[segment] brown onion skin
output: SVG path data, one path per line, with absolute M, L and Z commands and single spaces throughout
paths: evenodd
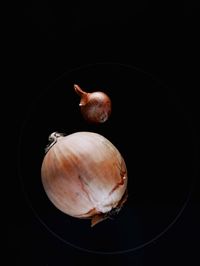
M 80 104 L 79 105 L 81 108 L 81 112 L 84 118 L 87 122 L 92 123 L 98 124 L 99 123 L 103 123 L 108 120 L 108 119 L 111 114 L 112 106 L 111 101 L 107 94 L 103 92 L 99 91 L 90 93 L 88 93 L 82 90 L 79 86 L 75 84 L 74 88 L 76 92 L 81 98 Z
M 92 219 L 92 226 L 105 219 L 107 213 L 116 208 L 120 208 L 126 200 L 127 182 L 127 169 L 123 158 L 114 145 L 108 140 L 99 134 L 90 132 L 77 132 L 70 135 L 58 137 L 54 145 L 50 145 L 50 148 L 47 152 L 43 160 L 41 170 L 42 183 L 45 191 L 51 202 L 61 211 L 73 217 L 80 218 L 88 218 Z

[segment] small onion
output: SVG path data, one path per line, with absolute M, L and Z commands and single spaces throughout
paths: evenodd
M 74 88 L 76 92 L 81 98 L 80 104 L 79 105 L 81 108 L 81 112 L 85 120 L 91 123 L 104 123 L 109 117 L 111 113 L 111 101 L 109 97 L 105 93 L 100 91 L 89 93 L 86 92 L 82 90 L 79 86 L 75 84 Z
M 46 193 L 51 202 L 61 211 L 73 217 L 80 218 L 92 218 L 91 226 L 107 218 L 110 214 L 118 212 L 127 198 L 127 170 L 124 160 L 118 150 L 111 142 L 101 135 L 91 132 L 77 132 L 66 136 L 55 132 L 50 135 L 51 145 L 47 148 L 47 152 L 43 160 L 41 171 L 42 181 L 43 186 Z

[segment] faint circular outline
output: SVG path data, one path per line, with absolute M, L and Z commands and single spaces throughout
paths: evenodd
M 168 225 L 158 234 L 153 238 L 148 241 L 135 247 L 122 250 L 114 251 L 101 251 L 84 248 L 69 242 L 53 231 L 40 217 L 37 212 L 32 205 L 30 200 L 26 192 L 20 171 L 21 167 L 20 166 L 21 161 L 20 158 L 20 149 L 22 140 L 23 130 L 27 120 L 27 116 L 22 123 L 21 129 L 19 133 L 18 156 L 17 155 L 18 161 L 18 172 L 22 191 L 24 195 L 28 205 L 37 219 L 44 227 L 51 234 L 62 242 L 73 248 L 83 252 L 102 255 L 114 255 L 127 253 L 136 251 L 143 248 L 148 246 L 156 241 L 166 233 L 178 220 L 181 216 L 185 209 L 191 197 L 195 182 L 197 173 L 196 170 L 191 182 L 189 191 L 186 198 L 179 211 Z M 127 64 L 116 62 L 98 62 L 96 63 L 92 63 L 78 66 L 68 71 L 66 71 L 51 82 L 46 88 L 46 90 L 56 82 L 65 76 L 75 71 L 91 67 L 97 65 L 116 65 L 124 67 L 133 69 L 142 73 L 150 77 L 164 87 L 169 89 L 169 87 L 159 79 L 152 74 L 145 71 L 137 67 Z M 31 106 L 36 103 L 36 98 L 29 107 L 29 111 L 27 114 L 31 111 Z M 195 160 L 198 153 L 195 149 Z M 192 132 L 194 137 L 194 130 L 192 127 L 193 131 Z M 44 90 L 41 94 L 42 95 L 44 94 Z M 196 167 L 196 162 L 195 165 Z

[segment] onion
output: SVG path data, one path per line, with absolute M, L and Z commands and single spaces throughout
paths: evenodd
M 119 211 L 127 198 L 127 169 L 123 158 L 115 146 L 106 138 L 99 134 L 91 132 L 77 132 L 66 136 L 55 132 L 50 135 L 49 139 L 52 143 L 47 148 L 47 152 L 43 160 L 41 171 L 42 181 L 43 186 L 46 193 L 51 202 L 61 211 L 73 217 L 80 218 L 91 218 L 91 226 L 105 219 L 111 214 Z
M 80 104 L 79 105 L 81 108 L 81 112 L 84 118 L 87 122 L 94 123 L 104 123 L 109 117 L 111 113 L 111 101 L 107 94 L 103 93 L 105 92 L 98 91 L 90 93 L 88 93 L 82 90 L 79 86 L 75 84 L 74 88 L 76 92 L 81 98 Z

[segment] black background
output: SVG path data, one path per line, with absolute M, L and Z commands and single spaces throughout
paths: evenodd
M 13 23 L 14 33 L 11 37 L 13 61 L 10 74 L 15 86 L 12 91 L 12 96 L 14 107 L 13 118 L 16 123 L 17 135 L 16 142 L 19 144 L 20 133 L 30 106 L 35 106 L 41 92 L 53 83 L 62 74 L 74 68 L 87 64 L 99 62 L 114 62 L 132 65 L 152 74 L 169 86 L 179 102 L 190 123 L 189 127 L 194 133 L 193 138 L 197 147 L 199 135 L 199 101 L 198 97 L 199 83 L 199 42 L 198 37 L 199 5 L 194 1 L 183 1 L 181 5 L 171 1 L 164 2 L 148 1 L 142 0 L 131 4 L 124 2 L 109 2 L 103 1 L 96 3 L 92 1 L 64 3 L 45 1 L 30 1 L 26 3 L 20 2 L 16 8 Z M 144 249 L 119 255 L 96 255 L 75 250 L 60 241 L 48 232 L 35 217 L 25 200 L 20 186 L 18 169 L 11 180 L 12 211 L 9 216 L 8 226 L 9 260 L 12 259 L 16 265 L 80 265 L 84 263 L 90 265 L 96 264 L 135 265 L 174 265 L 184 263 L 194 265 L 198 256 L 198 242 L 199 238 L 198 217 L 199 200 L 197 196 L 196 186 L 189 202 L 179 221 L 162 237 Z M 111 136 L 115 136 L 114 141 L 117 145 L 116 131 L 119 124 L 122 139 L 126 138 L 127 127 L 123 136 L 122 131 L 122 122 L 119 118 L 119 122 L 114 120 Z M 127 109 L 130 114 L 124 113 L 122 119 L 127 126 L 130 122 L 130 116 L 135 115 L 135 110 L 133 106 L 134 113 L 131 115 L 131 108 Z M 191 135 L 185 131 L 184 139 L 180 140 L 180 144 L 187 146 L 191 139 Z M 181 116 L 179 122 L 173 121 L 179 133 L 184 128 Z M 171 203 L 176 205 L 181 194 L 173 192 Z M 158 105 L 152 110 L 156 114 L 156 107 L 163 107 L 159 97 L 154 96 L 154 100 Z M 67 115 L 68 124 L 73 125 L 75 117 Z M 120 103 L 121 93 L 118 89 L 116 96 L 116 102 Z M 34 143 L 35 128 L 30 136 L 30 142 Z M 137 122 L 146 115 L 137 112 Z M 146 188 L 144 201 L 148 201 L 149 192 Z M 188 183 L 184 179 L 180 186 L 186 187 Z M 61 122 L 60 118 L 53 126 L 57 126 Z M 158 193 L 162 202 L 162 192 Z M 103 232 L 106 241 L 107 231 Z M 41 101 L 38 109 L 42 110 Z M 26 150 L 28 144 L 25 142 L 24 146 Z M 120 116 L 120 110 L 115 114 Z M 147 114 L 146 122 L 150 118 Z M 130 95 L 127 100 L 130 104 Z M 34 119 L 41 116 L 37 114 Z M 57 101 L 56 106 L 61 106 Z M 18 151 L 15 157 L 19 157 Z M 151 187 L 151 181 L 147 185 Z M 152 135 L 148 134 L 149 140 Z M 128 89 L 124 90 L 128 94 Z M 169 117 L 173 118 L 173 113 Z M 19 145 L 15 148 L 19 150 Z M 189 149 L 185 153 L 190 153 Z

